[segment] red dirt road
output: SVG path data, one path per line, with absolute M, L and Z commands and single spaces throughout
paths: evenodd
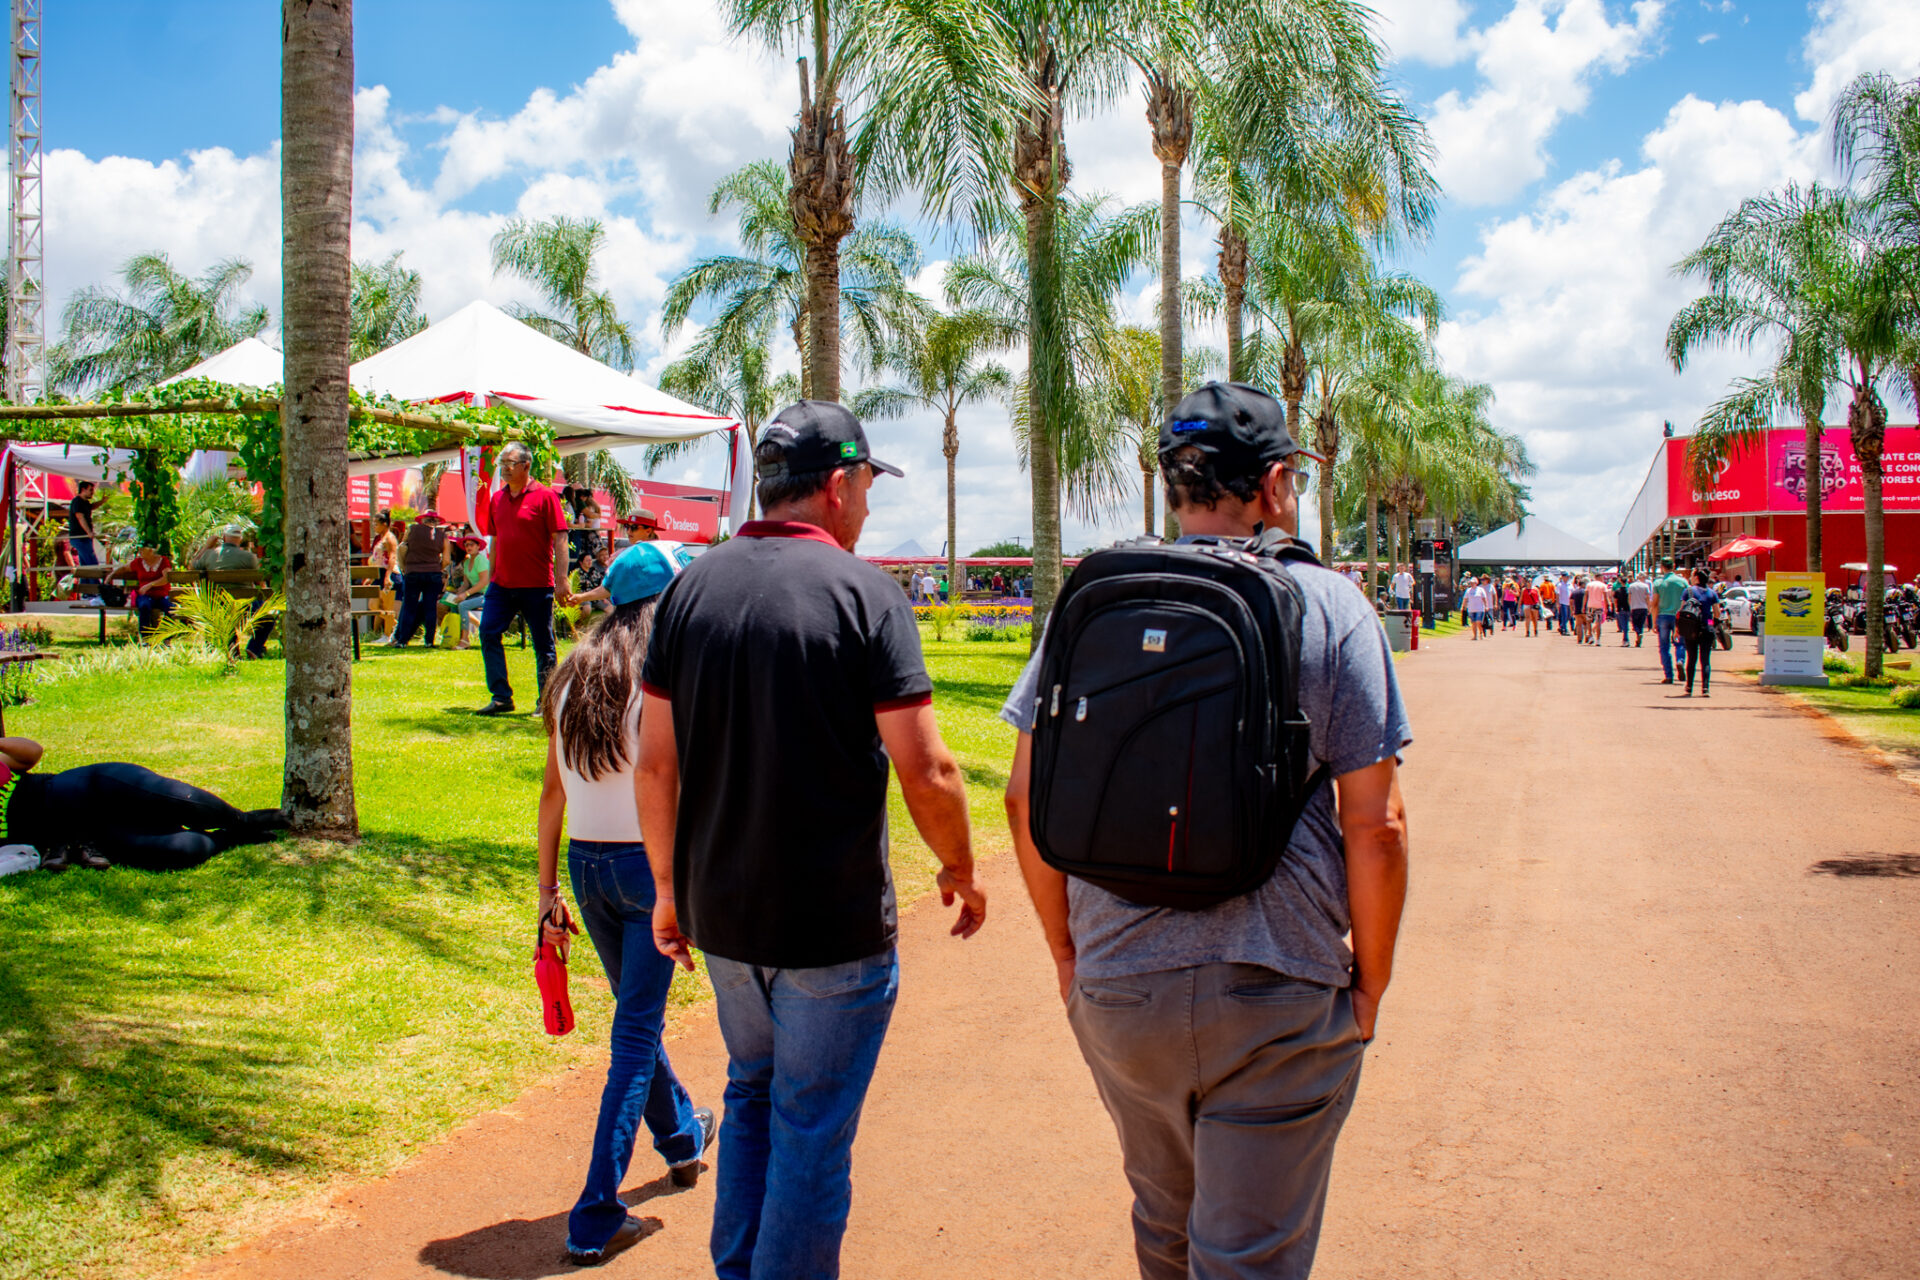
M 1672 697 L 1647 649 L 1587 648 L 1510 633 L 1477 644 L 1456 636 L 1407 658 L 1401 669 L 1417 735 L 1404 779 L 1413 825 L 1414 881 L 1397 972 L 1338 1157 L 1318 1271 L 1320 1278 L 1912 1277 L 1920 1273 L 1920 1028 L 1920 796 L 1780 698 L 1724 676 L 1710 702 Z M 843 1264 L 847 1277 L 1126 1277 L 1134 1275 L 1115 1140 L 1060 1013 L 1044 952 L 1009 858 L 987 866 L 995 911 L 984 934 L 967 944 L 946 937 L 947 913 L 925 902 L 903 921 L 902 996 L 855 1151 L 855 1204 Z M 583 1071 L 478 1120 L 400 1170 L 187 1274 L 243 1280 L 360 1280 L 447 1275 L 504 1280 L 560 1274 L 565 1212 L 579 1184 L 600 1081 Z M 602 1275 L 706 1275 L 711 1186 L 674 1194 L 643 1150 L 628 1197 L 658 1227 Z M 697 1013 L 670 1051 L 697 1100 L 717 1100 L 725 1065 L 716 1026 Z

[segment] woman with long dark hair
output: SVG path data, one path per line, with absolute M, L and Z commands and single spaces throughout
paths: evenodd
M 631 546 L 608 570 L 602 588 L 614 611 L 584 636 L 548 682 L 541 705 L 550 745 L 539 809 L 539 901 L 543 938 L 564 948 L 575 928 L 557 883 L 562 823 L 569 824 L 568 870 L 580 914 L 616 995 L 610 1062 L 584 1188 L 569 1217 L 566 1251 L 576 1265 L 594 1265 L 640 1238 L 643 1228 L 619 1197 L 642 1119 L 676 1186 L 693 1186 L 715 1132 L 712 1110 L 694 1107 L 670 1066 L 662 1044 L 664 1009 L 675 965 L 653 945 L 654 882 L 640 832 L 634 787 L 641 703 L 639 674 L 651 632 L 655 603 L 689 557 L 677 543 L 650 542 Z
M 1684 673 L 1686 689 L 1684 697 L 1692 697 L 1696 673 L 1699 677 L 1701 698 L 1710 697 L 1711 657 L 1715 636 L 1715 624 L 1722 608 L 1718 595 L 1708 586 L 1708 575 L 1704 568 L 1696 568 L 1692 575 L 1693 585 L 1687 588 L 1681 599 L 1681 610 L 1675 626 L 1685 645 Z

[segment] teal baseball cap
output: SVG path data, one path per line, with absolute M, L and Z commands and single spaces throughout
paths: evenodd
M 693 558 L 692 550 L 677 542 L 651 541 L 636 543 L 623 552 L 607 569 L 603 581 L 612 604 L 620 606 L 651 598 L 661 593 Z

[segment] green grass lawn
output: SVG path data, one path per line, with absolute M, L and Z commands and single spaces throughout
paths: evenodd
M 543 1034 L 530 974 L 535 892 L 534 823 L 545 741 L 531 713 L 490 721 L 469 714 L 486 700 L 478 652 L 372 650 L 354 670 L 356 785 L 363 839 L 352 848 L 292 841 L 231 851 L 188 873 L 65 871 L 0 878 L 6 945 L 0 956 L 0 1279 L 156 1275 L 255 1230 L 282 1208 L 337 1180 L 379 1175 L 457 1124 L 603 1046 L 610 1005 L 589 946 L 574 955 L 577 1033 L 559 1042 Z M 243 808 L 279 802 L 284 668 L 271 661 L 244 665 L 231 677 L 186 668 L 58 681 L 7 714 L 7 731 L 45 742 L 48 770 L 113 759 L 139 763 L 213 789 Z M 1014 737 L 993 715 L 1020 668 L 1026 646 L 959 641 L 927 645 L 941 727 L 968 775 L 980 852 L 1006 847 L 999 797 Z M 914 832 L 895 788 L 892 804 L 893 860 L 902 904 L 930 889 L 936 862 Z M 528 706 L 534 686 L 530 653 L 509 647 L 514 683 Z M 674 994 L 678 1007 L 705 997 L 699 975 L 682 975 Z

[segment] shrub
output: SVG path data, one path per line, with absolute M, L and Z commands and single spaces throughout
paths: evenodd
M 224 670 L 230 674 L 237 666 L 240 651 L 250 633 L 252 620 L 255 616 L 254 599 L 250 594 L 232 594 L 216 587 L 202 585 L 191 593 L 175 597 L 174 612 L 156 625 L 151 636 L 155 643 L 184 641 L 224 660 Z M 287 604 L 283 594 L 274 591 L 257 610 L 260 615 L 271 618 L 284 613 Z
M 923 606 L 915 611 L 933 625 L 935 641 L 945 641 L 949 630 L 957 626 L 967 614 L 967 606 L 950 604 L 938 606 Z
M 1830 674 L 1846 674 L 1857 673 L 1859 668 L 1849 657 L 1829 648 L 1823 654 L 1823 670 Z
M 1894 687 L 1895 682 L 1889 677 L 1884 676 L 1869 678 L 1861 673 L 1850 672 L 1833 676 L 1830 682 L 1831 687 L 1840 688 L 1871 689 L 1889 689 Z
M 1894 690 L 1889 699 L 1892 706 L 1909 709 L 1920 709 L 1920 685 L 1912 684 L 1906 684 Z
M 224 667 L 225 663 L 219 654 L 197 645 L 152 645 L 129 643 L 88 651 L 70 659 L 34 664 L 45 669 L 37 672 L 40 683 L 50 684 L 96 676 L 183 669 L 210 671 Z
M 1030 623 L 984 624 L 977 622 L 969 626 L 965 638 L 970 641 L 1031 643 L 1032 627 Z

